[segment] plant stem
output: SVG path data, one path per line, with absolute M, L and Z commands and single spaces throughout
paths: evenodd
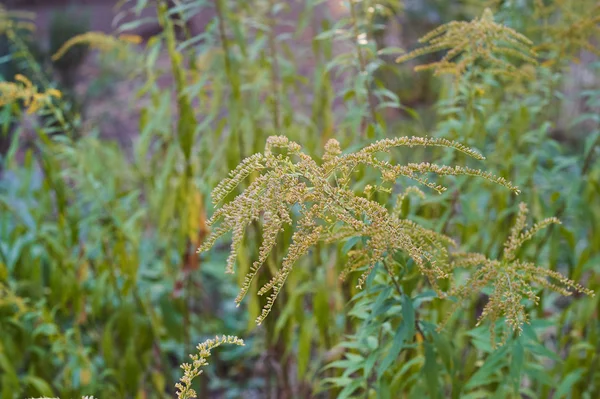
M 273 110 L 273 122 L 275 130 L 279 131 L 280 126 L 279 122 L 280 118 L 279 103 L 279 67 L 276 43 L 276 34 L 275 30 L 276 24 L 276 17 L 274 13 L 275 0 L 269 0 L 269 10 L 268 17 L 269 31 L 268 35 L 269 47 L 271 58 L 271 78 Z
M 404 296 L 405 295 L 401 287 L 395 278 L 395 277 L 392 270 L 389 265 L 384 259 L 382 262 L 392 281 L 396 291 L 400 297 Z M 425 338 L 425 334 L 424 333 L 421 329 L 419 325 L 419 319 L 418 314 L 415 309 L 415 329 L 421 334 L 423 338 Z
M 228 78 L 232 75 L 231 65 L 229 57 L 230 52 L 229 48 L 229 44 L 226 36 L 224 22 L 224 17 L 221 5 L 221 0 L 214 0 L 214 2 L 217 18 L 219 31 L 219 35 L 222 47 L 224 54 L 224 61 L 225 71 Z M 234 92 L 234 96 L 236 99 L 239 94 L 236 90 L 237 86 L 231 85 Z
M 360 34 L 358 26 L 358 19 L 355 4 L 356 0 L 350 0 L 350 8 L 352 23 L 353 33 L 353 37 L 356 47 L 357 55 L 359 62 L 359 69 L 361 76 L 367 76 L 366 66 L 366 62 L 365 58 L 361 49 L 361 44 L 357 41 Z M 368 79 L 365 79 L 365 90 L 366 88 L 368 106 L 370 113 L 372 123 L 377 123 L 377 117 L 373 97 Z M 363 127 L 363 134 L 365 130 Z
M 233 72 L 230 57 L 230 49 L 225 30 L 225 18 L 220 0 L 214 0 L 215 9 L 218 23 L 219 35 L 223 52 L 225 72 L 228 81 L 229 81 L 232 91 L 232 104 L 239 104 L 241 101 L 241 93 L 240 86 L 238 83 L 237 77 Z M 244 157 L 244 148 L 241 135 L 237 126 L 232 128 L 237 138 L 240 159 Z M 234 114 L 232 119 L 237 123 L 239 120 L 238 114 L 240 107 L 238 106 L 230 107 L 235 110 Z

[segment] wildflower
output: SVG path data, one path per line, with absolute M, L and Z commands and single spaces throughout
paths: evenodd
M 176 385 L 178 399 L 189 399 L 198 397 L 195 390 L 191 388 L 192 380 L 201 374 L 202 372 L 201 368 L 209 364 L 207 360 L 211 354 L 211 350 L 223 344 L 229 344 L 241 346 L 244 346 L 244 341 L 235 336 L 224 336 L 217 336 L 213 339 L 209 339 L 197 346 L 198 354 L 189 355 L 193 362 L 191 364 L 187 363 L 182 364 L 181 367 L 184 371 L 184 375 Z
M 410 163 L 406 165 L 393 165 L 378 158 L 378 154 L 388 152 L 397 147 L 440 146 L 455 149 L 477 159 L 484 159 L 481 154 L 459 143 L 440 138 L 406 137 L 381 140 L 354 153 L 342 154 L 338 141 L 329 140 L 325 146 L 325 153 L 320 164 L 301 151 L 301 147 L 282 135 L 268 138 L 264 153 L 248 157 L 213 190 L 213 203 L 220 204 L 246 178 L 254 173 L 260 174 L 243 192 L 230 201 L 219 206 L 208 223 L 216 226 L 199 250 L 206 251 L 224 234 L 232 231 L 231 249 L 226 268 L 227 273 L 233 273 L 239 247 L 243 241 L 245 230 L 252 223 L 263 219 L 263 237 L 258 256 L 245 278 L 235 302 L 239 305 L 249 289 L 250 285 L 276 244 L 278 235 L 285 226 L 293 224 L 294 208 L 300 209 L 291 243 L 279 269 L 268 283 L 259 289 L 258 295 L 269 294 L 266 304 L 256 321 L 261 324 L 269 313 L 295 263 L 319 241 L 332 242 L 361 236 L 366 240 L 363 248 L 354 251 L 342 272 L 341 278 L 360 268 L 366 268 L 358 280 L 358 287 L 362 286 L 377 263 L 400 250 L 412 257 L 421 271 L 439 293 L 437 280 L 448 278 L 446 245 L 454 245 L 451 239 L 410 221 L 399 218 L 399 211 L 390 211 L 376 201 L 360 196 L 348 188 L 354 170 L 359 167 L 372 167 L 380 172 L 385 183 L 404 177 L 442 193 L 446 188 L 437 183 L 429 181 L 427 175 L 467 175 L 478 176 L 504 186 L 518 194 L 519 190 L 503 178 L 475 169 L 426 163 Z M 402 196 L 412 193 L 423 194 L 420 190 L 411 187 Z M 377 191 L 392 192 L 389 188 L 378 186 Z M 367 194 L 375 188 L 366 188 Z
M 470 276 L 464 285 L 454 287 L 449 294 L 458 298 L 460 302 L 487 286 L 494 287 L 479 319 L 478 325 L 485 319 L 489 319 L 492 341 L 495 345 L 495 322 L 501 317 L 505 317 L 507 325 L 519 334 L 522 330 L 522 325 L 528 321 L 526 310 L 523 300 L 527 299 L 534 304 L 538 304 L 539 298 L 533 288 L 535 284 L 555 291 L 562 295 L 569 296 L 573 291 L 594 296 L 594 292 L 557 272 L 528 262 L 524 262 L 517 259 L 518 252 L 526 242 L 533 238 L 536 233 L 552 224 L 560 224 L 559 219 L 552 217 L 543 220 L 526 229 L 526 218 L 528 211 L 526 204 L 521 203 L 516 219 L 510 234 L 504 245 L 503 257 L 498 260 L 489 259 L 483 255 L 470 253 L 459 253 L 453 255 L 452 267 L 479 267 Z M 455 311 L 455 307 L 448 317 Z
M 600 57 L 600 51 L 595 40 L 600 34 L 600 3 L 594 0 L 580 0 L 576 2 L 565 0 L 555 0 L 547 4 L 540 0 L 534 0 L 534 17 L 541 19 L 544 23 L 535 26 L 534 31 L 540 31 L 542 43 L 535 47 L 537 51 L 550 53 L 545 65 L 551 65 L 566 59 L 572 59 L 582 50 L 586 50 Z
M 77 45 L 84 44 L 104 52 L 110 51 L 114 49 L 122 50 L 127 44 L 137 44 L 141 43 L 142 38 L 137 35 L 123 34 L 117 37 L 100 32 L 89 32 L 75 36 L 65 42 L 56 53 L 51 58 L 55 61 L 61 58 L 73 47 Z
M 400 63 L 427 54 L 445 50 L 447 51 L 440 61 L 422 65 L 415 67 L 415 71 L 434 70 L 436 75 L 449 74 L 459 77 L 480 60 L 486 62 L 489 66 L 488 71 L 493 74 L 516 75 L 523 73 L 524 69 L 519 69 L 501 57 L 506 56 L 531 64 L 537 64 L 535 52 L 532 48 L 533 43 L 525 36 L 506 26 L 495 22 L 491 10 L 487 7 L 482 16 L 469 22 L 452 21 L 439 27 L 422 37 L 419 42 L 429 44 L 399 57 L 396 61 Z
M 45 92 L 39 92 L 38 90 L 28 78 L 20 74 L 15 76 L 15 82 L 0 82 L 0 107 L 17 101 L 22 101 L 27 110 L 27 114 L 33 114 L 51 102 L 53 98 L 61 99 L 61 92 L 52 88 L 47 89 Z

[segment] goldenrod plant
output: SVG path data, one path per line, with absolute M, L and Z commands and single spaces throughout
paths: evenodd
M 196 348 L 199 353 L 190 355 L 192 362 L 191 364 L 187 363 L 182 364 L 181 368 L 184 370 L 184 375 L 176 385 L 178 390 L 177 395 L 178 399 L 189 399 L 197 397 L 197 393 L 191 387 L 192 381 L 202 373 L 201 367 L 208 365 L 208 359 L 210 356 L 213 349 L 224 344 L 244 346 L 244 341 L 234 336 L 216 336 L 215 339 L 209 339 L 200 344 Z
M 552 224 L 560 224 L 559 220 L 554 217 L 546 218 L 527 229 L 526 220 L 528 209 L 525 203 L 520 203 L 519 210 L 509 236 L 505 243 L 501 259 L 493 260 L 476 253 L 452 254 L 454 267 L 475 268 L 463 284 L 452 287 L 449 294 L 463 301 L 485 287 L 491 286 L 492 290 L 478 320 L 478 325 L 485 319 L 489 319 L 491 340 L 496 345 L 495 335 L 496 323 L 500 318 L 505 318 L 507 326 L 511 329 L 507 329 L 502 342 L 506 342 L 510 330 L 521 333 L 523 324 L 529 321 L 525 308 L 524 300 L 528 300 L 530 304 L 538 305 L 540 299 L 534 287 L 537 285 L 555 291 L 564 296 L 569 296 L 574 292 L 594 296 L 594 292 L 584 287 L 554 270 L 519 260 L 518 255 L 522 246 L 539 232 Z
M 565 61 L 572 60 L 578 62 L 581 51 L 587 51 L 596 55 L 600 56 L 600 49 L 596 40 L 600 33 L 600 4 L 594 1 L 586 0 L 577 1 L 569 0 L 555 0 L 548 2 L 537 0 L 534 3 L 534 16 L 542 21 L 540 25 L 535 25 L 531 30 L 541 36 L 541 41 L 536 46 L 538 52 L 543 52 L 547 54 L 545 64 L 550 66 L 555 64 L 562 65 Z
M 452 21 L 435 29 L 418 40 L 422 43 L 426 43 L 425 47 L 420 48 L 397 58 L 396 62 L 401 63 L 423 55 L 443 51 L 447 51 L 440 61 L 416 66 L 415 71 L 433 70 L 436 75 L 450 74 L 457 78 L 461 77 L 479 63 L 483 63 L 487 73 L 494 75 L 501 75 L 518 76 L 522 74 L 526 74 L 527 70 L 518 68 L 514 65 L 515 61 L 535 65 L 537 61 L 532 42 L 528 38 L 507 26 L 495 22 L 492 11 L 487 7 L 481 16 L 469 22 L 462 22 Z
M 48 60 L 49 56 L 44 48 L 44 44 L 36 38 L 35 26 L 33 20 L 35 16 L 31 13 L 22 11 L 8 11 L 3 7 L 0 11 L 0 20 L 5 22 L 0 23 L 0 38 L 6 40 L 6 47 L 1 49 L 3 53 L 0 69 L 0 79 L 6 82 L 11 82 L 17 74 L 26 88 L 40 94 L 35 96 L 36 100 L 41 100 L 44 92 L 52 94 L 46 97 L 44 112 L 38 113 L 43 125 L 45 125 L 44 134 L 62 133 L 73 137 L 77 135 L 78 124 L 80 116 L 77 97 L 73 95 L 73 82 L 76 77 L 75 73 L 82 63 L 84 54 L 58 63 L 53 63 L 53 69 L 49 69 Z M 72 20 L 67 19 L 61 23 L 53 23 L 49 29 L 51 38 L 48 40 L 51 47 L 63 44 L 56 42 L 61 38 L 68 38 L 79 31 L 85 30 L 87 26 L 76 19 Z M 18 108 L 8 107 L 11 111 L 10 118 L 13 122 L 21 118 Z M 62 78 L 54 82 L 53 75 L 56 71 Z M 36 101 L 33 108 L 27 108 L 35 110 L 41 101 Z M 8 132 L 3 133 L 8 136 Z
M 354 170 L 364 165 L 380 171 L 383 182 L 393 183 L 402 176 L 439 192 L 445 191 L 445 187 L 429 180 L 427 174 L 479 176 L 505 186 L 518 194 L 518 189 L 504 179 L 482 171 L 465 167 L 438 165 L 425 162 L 395 165 L 377 158 L 377 153 L 386 153 L 397 147 L 440 146 L 455 149 L 475 158 L 484 159 L 479 153 L 458 143 L 442 139 L 414 137 L 381 140 L 355 153 L 341 154 L 340 143 L 333 139 L 327 142 L 321 165 L 301 151 L 301 147 L 283 136 L 273 136 L 268 139 L 264 153 L 247 158 L 223 181 L 212 191 L 213 203 L 218 204 L 247 177 L 254 172 L 261 172 L 260 177 L 251 183 L 246 190 L 232 201 L 222 205 L 208 222 L 209 225 L 222 221 L 206 240 L 199 251 L 206 251 L 225 233 L 233 231 L 231 251 L 227 264 L 227 271 L 233 274 L 235 261 L 246 230 L 250 224 L 263 216 L 265 224 L 259 256 L 246 276 L 236 303 L 240 303 L 262 265 L 267 259 L 283 226 L 292 223 L 292 207 L 299 206 L 299 217 L 291 244 L 279 270 L 259 291 L 259 295 L 270 294 L 257 321 L 260 325 L 269 313 L 295 263 L 322 239 L 328 242 L 362 236 L 366 241 L 364 249 L 355 252 L 342 271 L 342 275 L 366 267 L 358 282 L 360 288 L 376 264 L 398 251 L 408 254 L 417 264 L 422 274 L 427 277 L 434 288 L 438 287 L 437 280 L 450 277 L 443 258 L 447 257 L 445 245 L 452 240 L 408 221 L 395 218 L 381 203 L 355 195 L 349 188 Z M 283 154 L 273 153 L 281 147 Z
M 38 88 L 34 86 L 28 78 L 19 74 L 14 77 L 15 82 L 0 82 L 0 107 L 8 105 L 21 100 L 28 114 L 33 114 L 38 112 L 51 103 L 53 98 L 61 99 L 61 92 L 51 87 L 44 92 L 38 92 Z

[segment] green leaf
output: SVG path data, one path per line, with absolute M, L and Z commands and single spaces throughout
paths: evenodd
M 529 377 L 548 387 L 555 387 L 555 382 L 551 375 L 549 375 L 546 368 L 539 364 L 527 363 L 526 366 L 526 372 Z
M 351 383 L 347 384 L 338 396 L 338 399 L 345 399 L 350 397 L 354 397 L 356 396 L 351 396 L 354 392 L 361 388 L 363 384 L 363 380 L 361 379 L 353 379 Z
M 582 376 L 585 371 L 583 368 L 579 368 L 565 376 L 562 380 L 557 389 L 553 397 L 559 399 L 565 397 L 571 390 L 573 386 L 580 380 Z
M 585 141 L 584 148 L 584 158 L 586 158 L 590 156 L 590 152 L 594 150 L 594 149 L 600 142 L 600 131 L 597 131 L 587 136 Z
M 389 382 L 387 380 L 383 379 L 379 382 L 379 385 L 377 389 L 377 398 L 380 399 L 392 399 L 392 394 Z
M 58 329 L 56 325 L 52 323 L 42 323 L 34 329 L 33 334 L 33 336 L 42 335 L 50 336 L 58 334 Z
M 364 372 L 365 376 L 370 377 L 374 366 L 376 362 L 380 355 L 378 350 L 375 347 L 370 353 L 366 360 L 364 367 Z
M 338 34 L 337 30 L 335 29 L 329 29 L 331 30 L 324 31 L 317 35 L 314 39 L 315 40 L 321 40 L 330 39 L 337 36 Z
M 32 387 L 36 390 L 37 394 L 42 395 L 48 397 L 54 396 L 54 393 L 50 385 L 45 381 L 39 377 L 35 376 L 28 375 L 22 379 L 24 383 Z
M 381 315 L 391 307 L 391 303 L 389 301 L 385 301 L 389 298 L 393 288 L 390 286 L 388 286 L 379 294 L 372 308 L 371 316 L 369 318 L 367 322 L 371 322 L 375 318 Z
M 113 336 L 113 328 L 118 316 L 115 312 L 111 317 L 105 327 L 102 336 L 102 350 L 103 356 L 108 366 L 112 365 L 114 359 Z
M 313 318 L 307 318 L 301 326 L 298 341 L 298 348 L 297 363 L 298 377 L 299 381 L 305 381 L 305 374 L 309 363 L 311 352 L 311 344 L 314 331 L 315 323 Z
M 534 330 L 533 330 L 532 326 L 526 323 L 522 327 L 524 336 L 527 336 L 528 340 L 524 342 L 524 348 L 531 353 L 549 358 L 557 362 L 562 362 L 562 359 L 554 352 L 549 349 L 541 343 L 538 340 Z
M 439 375 L 435 352 L 432 344 L 428 342 L 424 342 L 425 350 L 425 363 L 423 369 L 423 371 L 427 385 L 427 390 L 430 392 L 431 398 L 440 398 L 440 390 L 438 377 Z
M 15 369 L 9 358 L 6 355 L 2 349 L 1 345 L 0 347 L 0 370 L 1 368 L 4 372 L 3 373 L 7 378 L 11 378 L 12 380 L 17 381 L 17 374 Z
M 490 397 L 490 392 L 482 389 L 483 390 L 478 390 L 468 393 L 470 394 L 462 395 L 459 397 L 462 399 L 486 399 Z
M 413 299 L 414 306 L 417 308 L 421 303 L 432 300 L 433 299 L 438 297 L 437 293 L 433 290 L 425 290 L 420 293 L 416 295 Z
M 358 236 L 354 236 L 356 237 L 352 237 L 345 242 L 342 248 L 342 252 L 345 253 L 349 252 L 357 243 L 361 241 L 362 237 Z
M 356 94 L 354 90 L 349 90 L 344 94 L 343 98 L 344 102 L 346 102 L 350 100 L 356 96 Z
M 518 338 L 513 346 L 511 365 L 510 368 L 510 375 L 515 393 L 518 393 L 521 380 L 521 373 L 523 368 L 524 356 L 524 351 L 523 346 Z
M 376 133 L 375 126 L 372 124 L 370 124 L 367 128 L 366 136 L 370 139 L 374 139 L 376 137 Z
M 386 47 L 382 49 L 377 51 L 377 54 L 380 55 L 396 55 L 405 53 L 405 50 L 401 48 L 397 47 Z
M 452 354 L 452 347 L 450 342 L 443 334 L 439 334 L 434 330 L 430 332 L 433 338 L 434 343 L 438 353 L 447 371 L 452 374 L 455 372 L 454 361 Z
M 401 299 L 402 307 L 402 313 L 403 319 L 398 328 L 394 336 L 391 348 L 388 350 L 387 355 L 377 368 L 377 374 L 380 378 L 390 366 L 398 357 L 407 340 L 414 336 L 415 322 L 415 313 L 411 299 L 404 294 Z
M 474 374 L 470 378 L 465 386 L 465 389 L 470 389 L 485 385 L 495 380 L 495 376 L 501 368 L 506 360 L 506 356 L 511 345 L 508 344 L 489 355 L 482 367 Z
M 576 242 L 576 238 L 574 232 L 568 229 L 563 225 L 560 225 L 559 228 L 560 233 L 568 244 L 571 251 L 575 251 Z

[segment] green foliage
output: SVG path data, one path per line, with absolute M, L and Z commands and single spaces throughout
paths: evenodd
M 40 103 L 37 120 L 18 99 L 0 110 L 2 132 L 11 131 L 0 181 L 0 397 L 174 397 L 181 388 L 200 397 L 367 397 L 371 398 L 420 397 L 597 397 L 600 391 L 598 297 L 560 294 L 598 292 L 600 251 L 598 82 L 573 87 L 571 65 L 578 60 L 585 72 L 596 70 L 589 61 L 598 23 L 594 0 L 513 1 L 409 2 L 376 1 L 306 2 L 203 0 L 160 1 L 122 0 L 113 35 L 86 32 L 67 41 L 62 50 L 81 42 L 104 51 L 99 56 L 131 81 L 114 83 L 115 88 L 133 87 L 132 112 L 138 129 L 123 148 L 106 138 L 93 121 L 77 114 L 68 97 Z M 7 36 L 11 64 L 34 85 L 37 95 L 59 88 L 48 65 L 22 35 Z M 430 74 L 417 74 L 390 59 L 434 26 L 444 26 L 408 58 L 433 50 L 421 63 L 461 72 L 451 83 Z M 221 333 L 245 337 L 245 345 L 220 348 L 204 368 L 209 349 L 221 340 L 200 345 L 191 365 L 179 369 L 196 343 Z M 31 16 L 1 9 L 0 30 L 29 29 Z M 535 221 L 551 217 L 527 232 L 546 227 L 527 246 L 522 201 Z M 143 43 L 127 33 L 152 23 L 161 28 Z M 580 103 L 572 124 L 564 124 L 564 107 Z M 213 239 L 232 230 L 231 253 Z M 249 291 L 277 295 L 269 303 L 258 295 L 240 296 Z M 495 347 L 494 334 L 503 334 L 503 346 Z M 403 28 L 399 38 L 389 28 L 395 23 Z M 235 262 L 236 275 L 222 273 Z M 408 91 L 414 108 L 403 102 Z M 217 210 L 209 205 L 211 189 Z M 208 23 L 198 30 L 198 18 Z

